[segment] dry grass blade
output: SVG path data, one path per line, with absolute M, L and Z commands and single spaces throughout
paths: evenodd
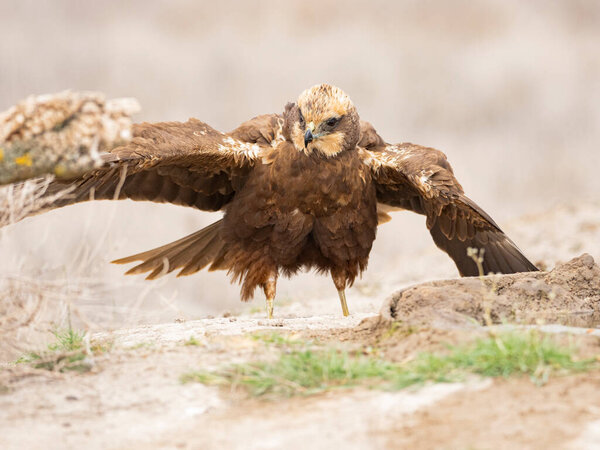
M 0 188 L 0 227 L 6 226 L 19 221 L 26 217 L 42 212 L 51 207 L 54 202 L 63 196 L 68 195 L 72 188 L 67 187 L 63 190 L 51 195 L 45 195 L 53 177 L 48 177 L 30 180 L 21 183 L 9 185 Z

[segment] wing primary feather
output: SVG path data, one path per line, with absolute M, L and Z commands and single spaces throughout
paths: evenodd
M 461 185 L 455 178 L 451 167 L 443 153 L 437 150 L 407 143 L 392 145 L 379 142 L 372 138 L 365 138 L 364 146 L 358 150 L 364 163 L 370 167 L 372 177 L 376 189 L 378 204 L 407 209 L 426 216 L 426 224 L 436 245 L 450 256 L 463 276 L 477 276 L 478 272 L 475 262 L 467 256 L 467 249 L 471 247 L 485 249 L 483 267 L 486 274 L 490 271 L 508 273 L 538 270 L 502 231 L 493 219 L 473 201 L 465 196 Z M 365 125 L 365 133 L 375 133 L 372 129 Z

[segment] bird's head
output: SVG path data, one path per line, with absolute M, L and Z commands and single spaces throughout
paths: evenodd
M 312 87 L 301 93 L 296 104 L 288 104 L 284 113 L 286 137 L 293 143 L 297 150 L 308 154 L 317 152 L 327 157 L 332 157 L 345 150 L 354 148 L 358 142 L 360 131 L 359 117 L 355 107 L 349 97 L 339 88 L 326 84 L 321 84 Z

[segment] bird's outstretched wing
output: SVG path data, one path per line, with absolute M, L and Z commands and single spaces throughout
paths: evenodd
M 265 115 L 254 118 L 226 135 L 195 119 L 184 122 L 141 123 L 133 125 L 133 138 L 128 144 L 114 149 L 109 153 L 103 155 L 103 166 L 79 178 L 65 182 L 53 182 L 46 195 L 52 195 L 70 185 L 72 190 L 50 207 L 54 208 L 93 199 L 125 199 L 142 200 L 188 206 L 211 211 L 219 210 L 230 201 L 236 190 L 241 187 L 256 161 L 260 160 L 263 151 L 270 149 L 281 139 L 282 118 L 277 115 Z
M 454 176 L 453 171 L 444 154 L 437 150 L 407 143 L 393 145 L 384 143 L 369 123 L 362 123 L 359 152 L 364 163 L 370 167 L 377 192 L 378 205 L 383 215 L 388 210 L 396 208 L 414 211 L 427 217 L 426 224 L 437 246 L 447 253 L 454 261 L 461 275 L 466 276 L 478 275 L 477 265 L 467 253 L 468 248 L 484 249 L 483 266 L 484 273 L 512 273 L 538 270 L 503 232 L 490 216 L 465 195 L 461 186 Z

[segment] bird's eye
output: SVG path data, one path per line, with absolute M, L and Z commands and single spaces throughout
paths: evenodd
M 299 111 L 299 121 L 302 126 L 304 126 L 305 122 L 305 120 L 303 116 L 301 111 Z
M 338 123 L 339 119 L 335 117 L 331 118 L 326 121 L 327 126 L 332 127 L 336 125 Z

